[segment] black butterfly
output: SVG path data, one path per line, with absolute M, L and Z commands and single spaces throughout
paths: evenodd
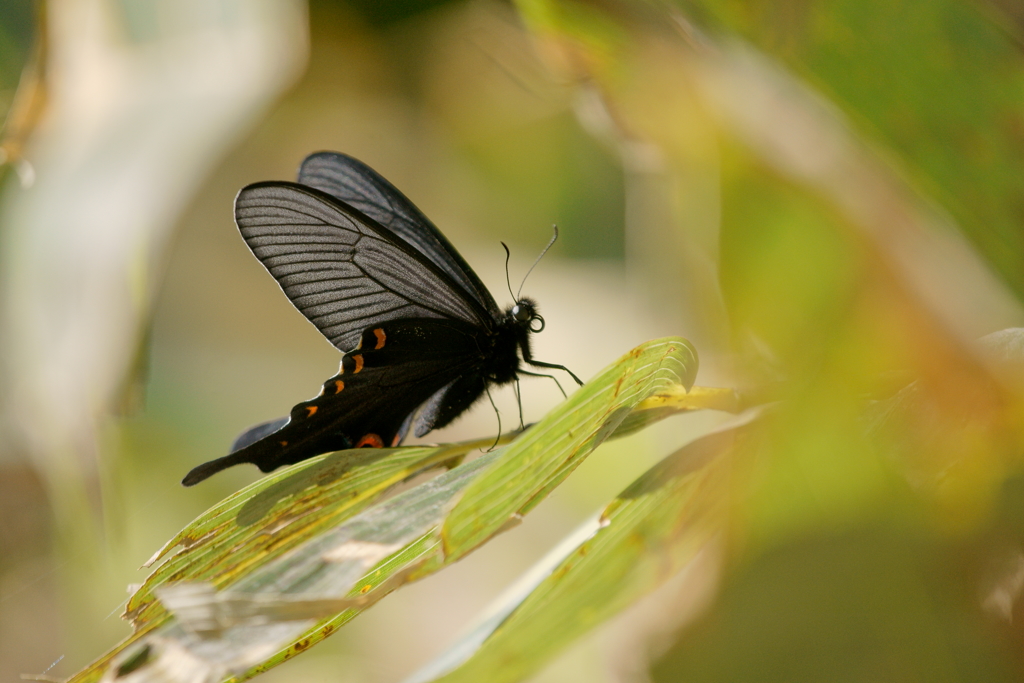
M 544 322 L 532 300 L 523 297 L 503 312 L 474 272 L 440 232 L 401 192 L 364 163 L 340 153 L 319 152 L 304 159 L 297 182 L 261 182 L 242 188 L 235 201 L 235 219 L 243 238 L 299 311 L 339 349 L 345 351 L 338 374 L 325 382 L 318 397 L 295 406 L 288 417 L 256 425 L 237 438 L 230 454 L 195 467 L 181 482 L 189 487 L 232 465 L 251 462 L 264 472 L 326 452 L 349 448 L 398 446 L 411 428 L 418 437 L 448 424 L 484 394 L 490 384 L 506 384 L 529 372 L 520 367 L 521 359 L 532 366 L 565 370 L 581 385 L 581 381 L 564 367 L 532 359 L 529 334 L 543 330 Z

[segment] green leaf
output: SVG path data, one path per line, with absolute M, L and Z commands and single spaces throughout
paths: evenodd
M 395 485 L 430 468 L 457 461 L 467 453 L 491 444 L 494 440 L 479 440 L 437 447 L 345 451 L 318 456 L 270 474 L 221 501 L 183 529 L 147 562 L 146 567 L 165 559 L 128 601 L 125 615 L 133 624 L 137 632 L 70 680 L 79 683 L 98 680 L 112 659 L 154 628 L 167 622 L 170 617 L 163 605 L 156 600 L 154 591 L 164 585 L 177 582 L 206 581 L 218 587 L 234 584 L 255 569 L 366 508 Z M 179 551 L 167 557 L 179 545 Z
M 692 386 L 698 366 L 696 352 L 687 341 L 671 338 L 648 343 L 635 349 L 575 393 L 572 398 L 551 412 L 538 426 L 519 437 L 500 460 L 471 485 L 447 519 L 442 532 L 447 556 L 455 559 L 473 549 L 519 515 L 523 515 L 535 506 L 577 466 L 585 456 L 613 433 L 625 419 L 644 399 L 681 384 L 687 391 Z
M 732 389 L 694 386 L 688 391 L 680 386 L 653 395 L 641 402 L 621 423 L 615 430 L 611 438 L 619 438 L 633 433 L 673 415 L 700 410 L 715 410 L 733 413 L 739 413 L 744 403 L 738 393 Z
M 401 584 L 443 568 L 504 529 L 542 499 L 646 398 L 692 385 L 697 369 L 696 352 L 686 340 L 671 338 L 646 343 L 620 359 L 504 449 L 494 451 L 376 505 L 371 505 L 389 487 L 423 470 L 457 459 L 486 441 L 442 447 L 341 452 L 306 461 L 266 478 L 224 501 L 188 527 L 153 559 L 162 558 L 173 544 L 186 545 L 155 572 L 129 604 L 142 630 L 72 680 L 95 680 L 108 666 L 133 661 L 132 681 L 173 676 L 185 660 L 187 675 L 212 681 L 229 676 L 249 677 L 307 649 Z M 155 612 L 154 594 L 175 608 L 174 616 Z M 466 514 L 480 518 L 470 534 L 461 534 Z M 443 535 L 454 517 L 456 534 Z M 532 476 L 509 479 L 528 468 Z M 135 664 L 145 648 L 145 663 Z
M 523 580 L 488 611 L 488 616 L 442 656 L 408 679 L 406 683 L 485 681 L 496 683 L 521 680 L 532 674 L 570 642 L 669 579 L 720 529 L 727 497 L 723 495 L 723 456 L 730 453 L 742 426 L 732 426 L 696 440 L 654 466 L 618 496 L 598 516 L 589 521 L 527 573 Z

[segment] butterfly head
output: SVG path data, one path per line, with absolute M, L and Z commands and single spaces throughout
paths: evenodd
M 507 316 L 518 327 L 525 327 L 531 332 L 541 332 L 544 328 L 545 322 L 542 316 L 537 313 L 535 302 L 527 298 L 522 298 L 513 306 L 507 312 Z

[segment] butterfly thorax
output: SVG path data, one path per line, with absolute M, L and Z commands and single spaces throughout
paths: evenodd
M 491 338 L 492 345 L 490 350 L 488 366 L 491 371 L 490 380 L 498 384 L 503 384 L 515 380 L 520 366 L 520 352 L 523 358 L 531 358 L 530 334 L 542 330 L 544 325 L 543 319 L 536 311 L 536 304 L 530 299 L 524 298 L 505 310 Z

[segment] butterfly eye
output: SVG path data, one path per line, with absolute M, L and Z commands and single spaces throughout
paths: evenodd
M 518 322 L 524 322 L 531 321 L 536 317 L 531 306 L 520 304 L 516 304 L 511 311 L 512 317 Z
M 530 332 L 537 333 L 543 331 L 545 324 L 543 317 L 536 313 L 530 320 Z

